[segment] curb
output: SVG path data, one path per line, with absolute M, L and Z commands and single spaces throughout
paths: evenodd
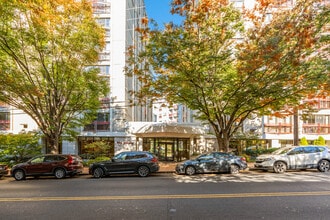
M 174 168 L 173 170 L 161 170 L 161 169 L 155 173 L 175 173 L 175 172 Z M 88 171 L 88 168 L 84 168 L 83 172 L 78 175 L 90 175 Z

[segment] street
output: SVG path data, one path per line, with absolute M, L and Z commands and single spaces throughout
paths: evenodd
M 282 174 L 259 172 L 248 172 L 237 175 L 223 174 L 216 174 L 187 176 L 168 173 L 159 173 L 146 178 L 134 176 L 115 176 L 99 179 L 95 179 L 88 175 L 81 176 L 59 180 L 52 177 L 44 177 L 37 179 L 29 178 L 25 181 L 16 181 L 12 178 L 6 177 L 0 180 L 0 219 L 50 219 L 183 219 L 329 219 L 330 211 L 330 173 L 322 173 L 315 171 L 301 171 Z

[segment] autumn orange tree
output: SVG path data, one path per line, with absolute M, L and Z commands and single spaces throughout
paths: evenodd
M 58 153 L 62 136 L 72 136 L 77 127 L 90 122 L 99 106 L 99 98 L 107 94 L 108 87 L 105 80 L 98 76 L 98 71 L 94 68 L 86 68 L 97 63 L 98 55 L 104 45 L 104 31 L 97 23 L 93 15 L 91 2 L 86 0 L 51 0 L 13 0 L 0 2 L 0 13 L 2 17 L 0 23 L 0 100 L 3 102 L 22 110 L 34 119 L 44 135 L 49 152 Z
M 143 35 L 146 45 L 145 50 L 137 56 L 132 55 L 127 69 L 128 74 L 138 76 L 144 87 L 136 94 L 140 99 L 165 97 L 170 103 L 181 103 L 196 111 L 196 117 L 203 121 L 208 121 L 214 130 L 220 150 L 229 151 L 229 141 L 241 126 L 243 122 L 253 114 L 267 114 L 281 109 L 287 106 L 295 106 L 304 95 L 315 92 L 328 76 L 325 72 L 324 60 L 322 56 L 313 56 L 321 46 L 320 34 L 325 24 L 324 20 L 326 8 L 315 7 L 317 0 L 308 0 L 298 1 L 289 9 L 283 9 L 272 0 L 256 0 L 254 7 L 237 9 L 228 0 L 173 0 L 172 5 L 172 12 L 181 14 L 185 19 L 181 25 L 166 24 L 164 31 L 154 28 L 138 29 Z M 154 74 L 147 74 L 150 70 Z

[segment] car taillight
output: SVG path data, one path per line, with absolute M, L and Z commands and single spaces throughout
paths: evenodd
M 241 157 L 241 160 L 246 162 L 246 158 L 245 157 Z
M 68 158 L 68 164 L 71 165 L 72 165 L 74 161 L 72 157 L 70 155 Z
M 155 163 L 159 161 L 158 160 L 156 157 L 154 157 L 150 160 Z

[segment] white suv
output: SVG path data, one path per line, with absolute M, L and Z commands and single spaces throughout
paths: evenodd
M 286 170 L 307 169 L 317 168 L 320 172 L 326 172 L 330 170 L 330 149 L 324 146 L 295 146 L 289 147 L 281 148 L 270 154 L 265 155 L 261 155 L 257 157 L 254 165 L 256 169 L 268 170 L 272 170 L 277 173 L 282 173 L 286 171 Z

